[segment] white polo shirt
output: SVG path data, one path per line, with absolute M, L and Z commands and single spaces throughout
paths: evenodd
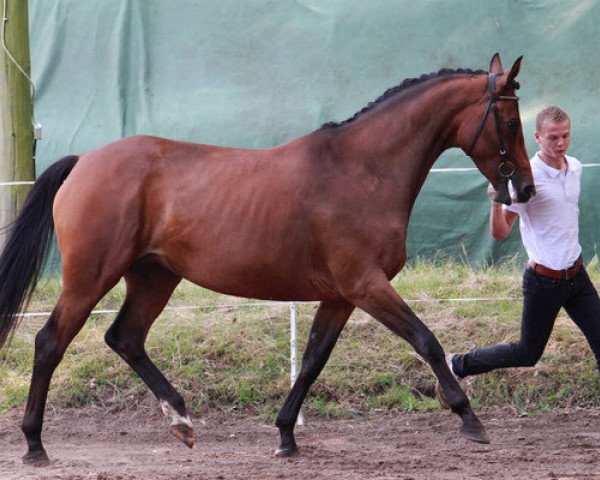
M 522 241 L 530 260 L 555 270 L 561 270 L 570 267 L 577 259 L 582 251 L 578 238 L 578 221 L 579 209 L 578 204 L 582 166 L 578 160 L 569 156 L 565 156 L 568 166 L 566 173 L 548 166 L 539 156 L 538 151 L 530 161 L 537 194 L 526 203 L 514 203 L 503 208 L 519 214 L 519 224 Z

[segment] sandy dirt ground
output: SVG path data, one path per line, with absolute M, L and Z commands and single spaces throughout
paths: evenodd
M 410 479 L 414 480 L 437 479 L 600 479 L 600 411 L 576 409 L 532 417 L 520 417 L 510 410 L 487 410 L 478 412 L 492 440 L 490 445 L 474 444 L 463 439 L 458 433 L 459 419 L 446 412 L 372 415 L 353 419 L 307 418 L 305 427 L 297 427 L 298 455 L 287 459 L 276 458 L 273 454 L 278 442 L 278 429 L 256 417 L 215 413 L 195 419 L 197 443 L 194 449 L 188 449 L 167 433 L 167 422 L 159 412 L 147 408 L 128 412 L 110 412 L 98 409 L 54 410 L 50 408 L 47 412 L 44 434 L 45 446 L 51 459 L 50 466 L 39 468 L 23 465 L 21 459 L 27 448 L 19 427 L 22 412 L 14 411 L 0 418 L 0 479 L 71 480 L 243 479 L 247 480 L 280 479 Z

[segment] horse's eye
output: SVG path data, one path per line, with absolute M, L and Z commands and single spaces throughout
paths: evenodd
M 510 120 L 506 122 L 506 125 L 511 134 L 516 135 L 519 129 L 519 122 L 516 120 Z

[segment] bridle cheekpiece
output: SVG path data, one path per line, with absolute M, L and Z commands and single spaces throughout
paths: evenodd
M 495 85 L 497 73 L 488 73 L 488 85 L 489 101 L 476 133 L 474 138 L 466 153 L 470 156 L 484 128 L 490 109 L 493 110 L 496 132 L 498 138 L 500 159 L 499 172 L 501 176 L 507 179 L 511 179 L 515 171 L 515 166 L 507 157 L 501 126 L 498 108 L 496 102 L 504 100 L 516 101 L 520 100 L 518 96 L 508 96 L 495 94 Z M 520 86 L 514 81 L 514 88 L 516 89 Z

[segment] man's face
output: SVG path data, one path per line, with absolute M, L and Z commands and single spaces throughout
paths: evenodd
M 541 154 L 545 159 L 559 161 L 564 157 L 570 144 L 570 121 L 568 119 L 558 123 L 548 120 L 543 121 L 541 132 L 535 132 L 535 138 L 541 149 Z

